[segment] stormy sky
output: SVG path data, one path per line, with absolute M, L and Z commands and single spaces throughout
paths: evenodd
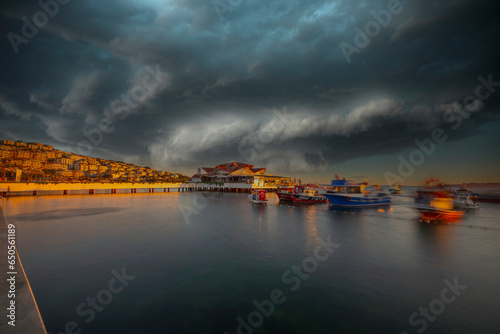
M 404 184 L 416 184 L 429 175 L 439 176 L 450 182 L 499 181 L 500 97 L 500 26 L 494 1 L 395 1 L 335 1 L 167 0 L 43 0 L 39 1 L 3 1 L 1 6 L 0 91 L 0 138 L 48 143 L 57 148 L 87 155 L 124 161 L 191 175 L 200 167 L 231 161 L 241 161 L 268 168 L 268 173 L 300 177 L 309 181 L 327 182 L 336 174 L 347 177 L 361 175 L 386 184 L 388 176 Z

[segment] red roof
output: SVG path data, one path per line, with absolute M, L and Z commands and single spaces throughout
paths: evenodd
M 203 167 L 203 171 L 204 170 L 209 174 L 213 172 L 216 168 L 208 167 Z
M 261 171 L 265 172 L 266 170 L 266 168 L 251 168 L 250 170 L 254 173 L 256 173 L 260 171 Z
M 236 170 L 247 167 L 248 168 L 250 169 L 254 167 L 254 165 L 252 165 L 240 162 L 231 162 L 227 163 L 224 163 L 217 166 L 215 167 L 217 168 L 229 171 L 229 172 L 233 172 Z

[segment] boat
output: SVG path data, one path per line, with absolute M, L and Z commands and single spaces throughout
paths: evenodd
M 292 196 L 293 196 L 295 189 L 295 187 L 285 186 L 287 187 L 279 187 L 277 192 L 274 193 L 278 196 L 280 202 L 292 202 L 293 200 Z
M 265 190 L 254 190 L 251 195 L 248 196 L 249 199 L 252 203 L 257 204 L 267 204 L 268 202 L 267 195 L 267 191 Z
M 393 194 L 402 194 L 403 192 L 397 183 L 394 183 L 394 184 L 389 190 L 390 193 Z
M 312 204 L 319 204 L 328 202 L 325 196 L 319 194 L 316 188 L 295 186 L 294 192 L 292 195 L 292 199 L 293 203 Z
M 433 180 L 426 182 L 426 185 L 417 191 L 415 198 L 415 207 L 420 213 L 422 222 L 433 223 L 437 223 L 441 222 L 446 223 L 453 223 L 459 221 L 462 217 L 465 211 L 456 209 L 455 206 L 453 191 L 441 184 L 433 184 Z
M 459 189 L 453 190 L 452 195 L 453 200 L 454 198 L 454 202 L 455 206 L 463 207 L 468 208 L 479 208 L 479 204 L 477 203 L 478 195 L 474 193 L 464 184 L 463 184 L 459 186 Z
M 477 200 L 480 202 L 487 202 L 496 203 L 500 203 L 500 194 L 494 193 L 484 193 L 486 194 L 481 194 L 477 195 Z
M 387 194 L 382 192 L 379 186 L 374 186 L 370 187 L 367 181 L 363 182 L 359 182 L 354 180 L 347 180 L 333 179 L 328 191 L 324 194 L 327 198 L 330 205 L 334 206 L 355 208 L 356 207 L 369 207 L 390 205 L 392 199 Z

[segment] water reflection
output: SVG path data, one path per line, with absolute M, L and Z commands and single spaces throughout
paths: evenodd
M 416 221 L 414 225 L 419 237 L 419 245 L 430 254 L 436 256 L 445 256 L 449 257 L 454 255 L 455 249 L 453 241 L 457 232 L 457 226 L 446 224 L 430 224 Z
M 20 214 L 12 215 L 11 218 L 17 221 L 21 221 L 28 220 L 34 221 L 56 219 L 60 219 L 76 217 L 96 215 L 104 214 L 123 210 L 123 208 L 108 207 L 100 208 L 88 208 L 84 209 L 78 208 L 58 210 L 54 210 L 38 212 L 36 215 L 30 214 Z
M 138 278 L 84 330 L 89 333 L 110 332 L 164 333 L 166 328 L 173 333 L 221 333 L 237 327 L 237 320 L 255 310 L 253 302 L 268 299 L 272 289 L 283 289 L 288 300 L 254 332 L 271 333 L 285 332 L 289 334 L 330 332 L 375 333 L 395 333 L 408 326 L 408 316 L 422 305 L 439 296 L 443 279 L 458 277 L 471 287 L 439 320 L 429 325 L 428 332 L 439 333 L 467 331 L 479 328 L 475 333 L 495 332 L 492 319 L 496 319 L 500 290 L 496 288 L 500 274 L 500 232 L 456 225 L 430 225 L 419 223 L 414 209 L 408 205 L 411 199 L 399 198 L 391 208 L 373 209 L 345 209 L 316 205 L 297 206 L 286 204 L 259 206 L 248 203 L 247 194 L 207 193 L 208 204 L 193 215 L 190 225 L 185 223 L 179 209 L 180 205 L 192 205 L 193 199 L 202 194 L 182 193 L 181 194 L 87 195 L 10 198 L 6 208 L 7 220 L 17 222 L 19 249 L 48 330 L 54 333 L 62 331 L 67 321 L 75 317 L 75 307 L 89 296 L 94 295 L 108 283 L 110 270 L 124 266 Z M 282 282 L 282 274 L 311 254 L 319 239 L 325 240 L 328 235 L 342 246 L 293 293 Z M 480 211 L 467 216 L 467 225 L 498 227 L 499 207 L 483 206 Z

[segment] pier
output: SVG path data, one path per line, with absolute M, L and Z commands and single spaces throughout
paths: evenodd
M 182 192 L 189 191 L 187 192 L 200 191 L 223 192 L 249 193 L 255 190 L 262 190 L 273 191 L 277 190 L 277 186 L 257 186 L 253 184 L 249 183 L 234 183 L 228 182 L 223 184 L 205 183 L 190 183 L 182 184 L 180 191 Z
M 1 200 L 0 221 L 0 234 L 1 256 L 0 263 L 2 274 L 2 278 L 0 282 L 0 290 L 2 295 L 0 298 L 0 309 L 2 313 L 0 319 L 0 333 L 14 333 L 47 334 L 46 330 L 37 305 L 34 295 L 23 267 L 21 263 L 19 254 L 16 247 L 15 252 L 8 249 L 9 240 L 15 240 L 15 233 L 13 229 L 9 229 L 3 213 L 5 203 Z M 15 257 L 14 262 L 9 262 L 9 255 Z M 11 263 L 15 263 L 13 267 L 10 267 Z
M 257 186 L 251 183 L 237 183 L 233 182 L 219 183 L 96 183 L 81 183 L 77 182 L 73 183 L 8 183 L 0 183 L 0 195 L 5 197 L 14 196 L 60 195 L 105 194 L 132 193 L 130 194 L 143 193 L 160 193 L 181 192 L 204 191 L 222 192 L 249 193 L 253 190 L 262 189 L 269 191 L 277 190 L 277 186 L 263 185 L 265 186 Z
M 32 195 L 49 195 L 96 194 L 140 193 L 165 192 L 179 192 L 181 187 L 181 183 L 130 183 L 108 182 L 94 182 L 84 183 L 80 182 L 66 183 L 19 183 L 8 182 L 4 183 L 0 183 L 0 196 L 9 197 L 7 196 Z

